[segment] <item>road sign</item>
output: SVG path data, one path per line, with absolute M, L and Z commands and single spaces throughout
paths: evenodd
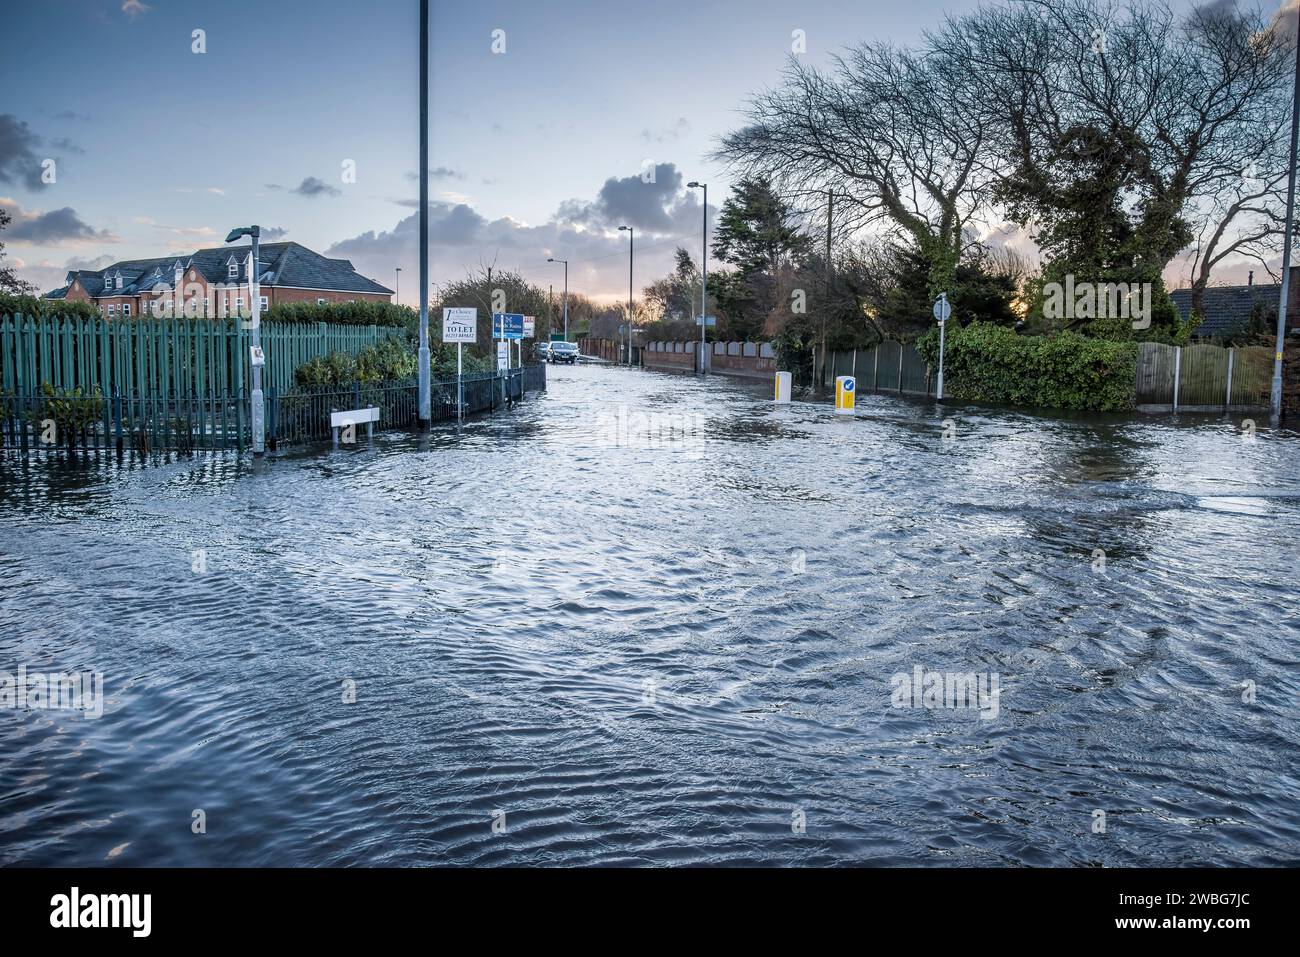
M 476 343 L 476 331 L 477 309 L 473 307 L 443 308 L 443 327 L 442 342 L 447 343 Z
M 703 325 L 710 327 L 716 327 L 716 316 L 706 316 L 704 317 L 696 317 L 695 325 Z
M 497 363 L 498 371 L 505 371 L 509 369 L 510 362 L 509 357 L 510 347 L 508 341 L 503 340 L 498 342 L 497 349 Z
M 525 317 L 521 314 L 499 313 L 493 313 L 493 338 L 499 340 L 517 340 L 524 338 L 524 321 Z
M 952 309 L 951 304 L 947 301 L 946 294 L 942 294 L 934 303 L 933 313 L 936 319 L 941 323 L 945 322 L 950 318 Z
M 530 339 L 535 338 L 535 317 L 531 316 L 524 316 L 523 337 Z

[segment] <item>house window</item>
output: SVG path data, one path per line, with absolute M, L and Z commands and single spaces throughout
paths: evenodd
M 328 301 L 324 298 L 318 298 L 317 301 L 317 305 L 325 305 Z
M 232 261 L 228 265 L 228 278 L 237 278 L 238 274 L 238 264 Z
M 128 303 L 124 303 L 122 306 L 122 313 L 124 317 L 131 315 L 131 305 Z
M 242 296 L 235 298 L 235 306 L 236 312 L 242 314 L 244 307 L 244 300 Z
M 168 315 L 172 315 L 174 308 L 174 301 L 170 299 L 166 301 L 166 311 Z
M 205 296 L 203 300 L 203 313 L 205 317 L 210 316 L 210 297 Z
M 268 309 L 268 296 L 259 296 L 259 307 L 262 311 Z
M 116 304 L 109 304 L 107 308 L 107 313 L 109 317 L 114 317 L 116 314 Z

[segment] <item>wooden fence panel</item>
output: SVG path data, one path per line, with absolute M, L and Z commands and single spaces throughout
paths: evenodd
M 1139 344 L 1137 368 L 1136 399 L 1138 405 L 1172 405 L 1174 392 L 1174 383 L 1175 347 L 1158 343 L 1144 342 Z
M 1179 408 L 1204 406 L 1221 408 L 1225 404 L 1227 380 L 1227 350 L 1218 346 L 1200 344 L 1183 347 L 1180 365 Z

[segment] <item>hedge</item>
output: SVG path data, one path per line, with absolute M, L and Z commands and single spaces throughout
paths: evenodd
M 959 399 L 1036 407 L 1092 411 L 1131 411 L 1136 405 L 1137 343 L 1097 339 L 1066 331 L 1044 336 L 1023 336 L 1006 327 L 977 323 L 961 327 L 955 325 L 945 333 L 945 393 Z M 916 341 L 921 358 L 937 369 L 939 340 L 937 327 Z

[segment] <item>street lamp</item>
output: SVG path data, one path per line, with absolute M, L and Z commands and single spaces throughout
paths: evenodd
M 705 351 L 706 346 L 707 296 L 707 260 L 708 256 L 707 223 L 707 185 L 696 181 L 692 181 L 687 184 L 687 188 L 703 188 L 703 226 L 702 259 L 701 265 L 702 277 L 701 318 L 701 342 L 700 369 L 702 374 L 707 374 Z
M 551 263 L 558 262 L 564 264 L 564 278 L 563 315 L 565 341 L 568 341 L 568 311 L 567 307 L 568 285 L 567 272 L 568 274 L 568 261 L 549 257 L 546 261 Z
M 619 225 L 619 231 L 628 231 L 630 240 L 629 253 L 629 284 L 628 307 L 628 346 L 625 356 L 628 365 L 631 365 L 630 345 L 633 326 L 633 285 L 634 241 L 634 228 L 626 225 Z
M 395 272 L 396 272 L 395 291 L 395 300 L 400 306 L 400 274 L 402 270 L 401 267 L 396 267 Z
M 421 296 L 419 318 L 418 385 L 418 415 L 422 425 L 427 427 L 431 421 L 431 382 L 429 328 L 428 221 L 428 101 L 429 83 L 429 0 L 420 0 L 419 65 L 419 166 L 420 174 L 419 207 L 419 272 Z
M 251 321 L 250 363 L 253 377 L 250 414 L 254 455 L 263 454 L 265 449 L 265 414 L 262 379 L 263 356 L 260 339 L 260 289 L 258 281 L 260 226 L 254 225 L 247 227 L 241 227 L 231 230 L 226 239 L 227 244 L 249 235 L 252 241 L 249 266 Z

